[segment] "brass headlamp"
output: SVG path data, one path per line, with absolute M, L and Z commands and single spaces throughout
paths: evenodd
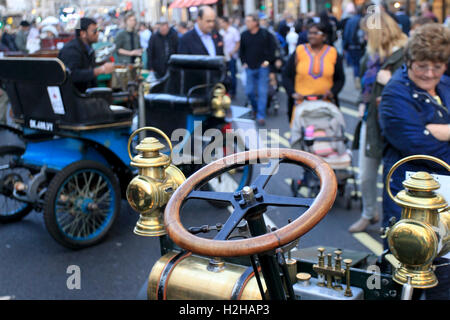
M 213 97 L 211 103 L 212 108 L 213 112 L 213 116 L 217 118 L 225 118 L 227 110 L 229 110 L 231 105 L 231 100 L 226 94 L 226 89 L 224 85 L 220 83 L 219 83 L 214 87 L 213 92 Z
M 134 230 L 134 233 L 142 236 L 161 236 L 166 234 L 163 218 L 164 209 L 170 198 L 175 191 L 186 179 L 183 173 L 175 166 L 171 164 L 172 146 L 170 140 L 163 132 L 156 128 L 146 127 L 135 131 L 130 137 L 128 143 L 128 152 L 131 160 L 131 166 L 135 167 L 139 169 L 139 175 L 132 180 L 127 189 L 126 196 L 129 203 L 134 210 L 140 213 L 140 218 Z M 141 153 L 133 158 L 130 151 L 131 142 L 136 135 L 144 130 L 156 132 L 165 138 L 170 148 L 171 156 L 159 153 L 164 147 L 157 138 L 144 138 L 136 148 L 136 150 Z
M 393 279 L 400 284 L 407 284 L 410 277 L 412 288 L 430 288 L 439 284 L 433 270 L 432 263 L 435 258 L 443 255 L 450 251 L 450 213 L 445 199 L 434 191 L 440 188 L 440 184 L 427 172 L 418 172 L 402 183 L 405 188 L 394 197 L 391 192 L 389 183 L 393 173 L 400 165 L 413 160 L 431 160 L 450 170 L 450 166 L 445 162 L 434 157 L 423 155 L 418 155 L 402 159 L 393 166 L 386 177 L 386 184 L 387 192 L 394 202 L 402 207 L 401 219 L 387 231 L 388 242 L 391 251 L 402 265 L 395 271 Z

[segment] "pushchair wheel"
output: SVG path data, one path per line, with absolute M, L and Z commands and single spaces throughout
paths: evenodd
M 81 249 L 98 243 L 104 238 L 116 219 L 120 211 L 120 203 L 121 197 L 119 184 L 113 172 L 101 163 L 86 160 L 82 160 L 68 166 L 56 174 L 52 180 L 47 191 L 44 218 L 47 229 L 53 238 L 62 245 L 71 249 Z

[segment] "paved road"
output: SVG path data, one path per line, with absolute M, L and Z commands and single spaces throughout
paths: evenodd
M 79 251 L 73 251 L 63 248 L 52 239 L 45 228 L 42 215 L 34 211 L 22 221 L 18 223 L 0 226 L 0 296 L 13 296 L 17 299 L 135 299 L 154 263 L 159 257 L 159 241 L 155 238 L 145 238 L 134 235 L 132 231 L 138 217 L 123 200 L 121 213 L 115 225 L 104 242 L 94 247 Z M 376 252 L 380 250 L 377 232 L 379 225 L 372 226 L 368 233 L 360 234 L 355 237 L 347 232 L 348 226 L 360 216 L 359 205 L 354 205 L 352 210 L 346 210 L 339 198 L 334 207 L 324 220 L 300 240 L 299 248 L 305 248 L 315 246 L 329 246 L 369 252 Z M 277 115 L 269 115 L 267 129 L 280 129 L 279 134 L 271 137 L 284 146 L 289 138 L 284 94 L 280 92 L 281 108 Z M 226 210 L 217 210 L 208 203 L 194 203 L 187 213 L 186 223 L 199 223 L 197 217 L 199 213 L 207 212 L 206 221 L 212 224 L 227 216 Z M 297 175 L 296 168 L 282 169 L 279 175 L 271 180 L 268 190 L 277 194 L 290 195 L 289 179 Z M 273 208 L 266 215 L 278 226 L 285 225 L 288 219 L 296 216 L 298 212 L 291 210 Z M 350 138 L 356 124 L 356 107 L 344 102 L 342 107 L 347 123 L 347 133 Z M 70 290 L 67 285 L 72 273 L 67 273 L 69 266 L 79 266 L 81 273 L 81 289 Z M 238 98 L 243 102 L 242 91 Z

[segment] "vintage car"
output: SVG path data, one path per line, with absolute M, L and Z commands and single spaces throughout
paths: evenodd
M 120 211 L 120 202 L 133 175 L 134 168 L 129 165 L 132 154 L 126 152 L 128 138 L 137 126 L 152 126 L 159 123 L 170 136 L 174 130 L 182 128 L 186 134 L 183 140 L 177 144 L 184 153 L 178 164 L 184 169 L 180 176 L 188 176 L 206 163 L 194 160 L 185 145 L 196 136 L 197 128 L 201 127 L 200 138 L 207 129 L 225 130 L 240 124 L 254 125 L 253 121 L 246 118 L 248 109 L 231 105 L 221 82 L 225 71 L 225 61 L 223 57 L 213 58 L 198 56 L 173 56 L 169 64 L 168 88 L 157 91 L 157 85 L 146 95 L 139 66 L 127 66 L 127 71 L 134 70 L 136 99 L 139 103 L 130 107 L 116 104 L 117 96 L 112 88 L 91 88 L 82 94 L 72 83 L 70 70 L 56 57 L 8 57 L 0 59 L 0 79 L 11 103 L 14 125 L 0 124 L 0 222 L 11 222 L 20 220 L 33 210 L 43 211 L 47 229 L 54 239 L 68 248 L 77 249 L 88 247 L 102 241 L 112 226 Z M 248 170 L 229 175 L 231 179 L 236 179 L 236 186 L 247 184 L 252 174 Z M 130 80 L 125 75 L 126 95 L 130 94 Z M 207 144 L 201 137 L 200 152 Z M 221 187 L 221 181 L 216 181 L 215 186 Z M 148 143 L 152 144 L 153 138 L 149 137 Z M 158 148 L 158 143 L 152 146 Z
M 415 288 L 424 289 L 435 287 L 438 282 L 432 260 L 449 252 L 450 213 L 443 197 L 433 191 L 440 187 L 430 174 L 420 171 L 404 182 L 405 189 L 392 199 L 402 207 L 402 218 L 385 230 L 390 249 L 374 259 L 357 252 L 324 247 L 295 250 L 299 239 L 323 219 L 331 208 L 336 198 L 337 182 L 332 168 L 319 157 L 302 151 L 290 149 L 262 149 L 233 154 L 209 164 L 184 181 L 170 161 L 170 156 L 154 152 L 144 141 L 137 148 L 141 153 L 132 160 L 132 166 L 139 168 L 139 175 L 133 179 L 127 190 L 127 198 L 131 206 L 141 214 L 134 233 L 160 239 L 161 258 L 153 265 L 145 286 L 146 298 L 152 300 L 376 300 L 411 300 Z M 315 199 L 283 196 L 271 194 L 265 188 L 277 168 L 286 163 L 309 167 L 320 179 L 320 191 Z M 182 215 L 191 200 L 217 201 L 229 204 L 232 208 L 224 223 L 199 226 L 186 226 Z M 257 164 L 264 166 L 256 178 L 249 184 L 235 192 L 215 192 L 202 190 L 204 184 L 223 173 L 237 168 Z M 270 228 L 263 215 L 269 206 L 308 208 L 297 219 L 280 228 Z M 437 162 L 449 170 L 450 166 L 441 160 L 427 156 L 413 156 L 401 160 L 391 169 L 387 181 L 399 165 L 415 159 L 425 159 Z M 196 221 L 208 213 L 196 212 Z

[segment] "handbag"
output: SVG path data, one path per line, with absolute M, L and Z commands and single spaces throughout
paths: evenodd
M 360 147 L 359 143 L 360 141 L 360 136 L 362 123 L 362 119 L 361 118 L 356 126 L 354 133 L 354 138 L 353 140 L 351 149 L 354 150 L 358 150 Z

